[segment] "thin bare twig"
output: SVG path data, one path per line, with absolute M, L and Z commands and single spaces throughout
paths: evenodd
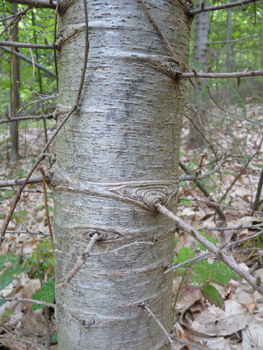
M 1 247 L 6 230 L 11 219 L 12 215 L 19 200 L 22 192 L 28 181 L 34 171 L 45 157 L 44 154 L 56 136 L 66 122 L 74 111 L 78 108 L 78 104 L 80 99 L 82 90 L 84 83 L 84 81 L 87 65 L 89 46 L 88 20 L 88 14 L 86 0 L 83 0 L 84 4 L 86 29 L 85 32 L 86 33 L 85 40 L 85 46 L 84 63 L 82 72 L 81 79 L 78 91 L 77 96 L 73 105 L 68 113 L 63 119 L 60 125 L 54 133 L 48 143 L 47 143 L 37 161 L 31 169 L 18 192 L 12 207 L 8 216 L 5 222 L 3 230 L 1 232 L 1 238 L 0 245 Z
M 141 0 L 142 3 L 148 15 L 154 24 L 156 28 L 160 34 L 170 50 L 173 55 L 176 59 L 180 66 L 183 71 L 183 72 L 187 72 L 187 68 L 185 64 L 185 63 L 180 60 L 178 55 L 177 54 L 173 49 L 169 42 L 164 35 L 160 29 L 156 22 L 152 16 L 145 3 L 144 0 Z M 189 79 L 189 80 L 194 88 L 195 86 L 190 78 Z
M 261 126 L 259 127 L 263 127 L 263 123 L 262 125 L 261 123 L 248 118 L 243 116 L 237 115 L 237 114 L 230 111 L 226 110 L 217 103 L 217 102 L 212 95 L 210 90 L 208 86 L 207 87 L 208 91 L 211 101 L 215 104 L 217 108 L 221 110 L 227 114 L 230 114 L 239 119 L 255 124 Z M 231 118 L 226 118 L 232 120 L 234 120 Z
M 17 235 L 23 234 L 36 235 L 40 235 L 49 237 L 51 235 L 48 233 L 44 232 L 26 231 L 18 231 L 6 230 L 6 233 L 9 234 L 19 234 Z
M 232 188 L 241 175 L 242 175 L 247 168 L 250 163 L 254 158 L 257 154 L 262 145 L 263 141 L 263 135 L 262 137 L 259 146 L 258 146 L 256 151 L 247 162 L 243 168 L 241 170 L 229 187 L 221 197 L 219 201 L 220 204 L 224 198 L 225 198 L 227 194 Z
M 24 55 L 18 52 L 8 48 L 9 47 L 1 46 L 0 48 L 9 53 L 18 57 L 28 63 L 32 65 L 33 63 L 31 59 Z M 55 73 L 49 69 L 42 65 L 37 62 L 35 62 L 35 66 L 45 72 L 51 76 L 55 77 Z
M 25 4 L 31 6 L 31 7 L 40 8 L 46 8 L 55 9 L 56 7 L 56 1 L 42 0 L 7 0 L 8 2 L 13 3 Z
M 48 207 L 47 199 L 46 186 L 46 179 L 45 172 L 42 166 L 38 170 L 42 173 L 43 179 L 43 185 L 44 197 L 45 207 L 47 219 L 48 226 L 50 237 L 52 243 L 53 251 L 54 249 L 53 237 L 52 230 L 49 216 Z
M 204 237 L 195 229 L 170 211 L 163 205 L 157 202 L 155 205 L 156 210 L 173 220 L 181 230 L 185 231 L 189 234 L 199 242 L 207 249 L 215 255 L 218 259 L 222 261 L 227 265 L 239 275 L 245 279 L 253 288 L 263 295 L 263 287 L 261 281 L 253 277 L 250 273 L 246 271 L 241 267 L 234 261 L 230 260 L 228 256 L 226 255 L 212 243 L 210 242 Z
M 228 153 L 226 153 L 222 158 L 220 162 L 215 166 L 215 168 L 208 172 L 204 174 L 197 176 L 193 175 L 181 176 L 179 177 L 179 181 L 198 181 L 206 178 L 209 177 L 221 168 L 221 167 L 226 160 L 228 155 Z
M 178 77 L 195 78 L 229 78 L 248 77 L 263 76 L 263 70 L 259 70 L 255 71 L 250 71 L 244 72 L 246 71 L 241 72 L 225 73 L 213 73 L 197 72 L 193 73 L 187 72 L 182 72 L 184 73 L 179 72 L 177 73 Z
M 82 267 L 85 263 L 90 255 L 91 255 L 91 251 L 95 243 L 99 238 L 100 237 L 98 233 L 94 233 L 94 235 L 92 236 L 90 241 L 87 247 L 82 254 L 82 256 L 76 263 L 72 270 L 68 272 L 67 276 L 66 276 L 61 280 L 57 283 L 56 288 L 65 287 L 67 287 L 70 281 Z
M 56 42 L 56 29 L 57 23 L 58 11 L 60 0 L 57 0 L 55 15 L 54 32 L 54 39 L 53 46 Z M 54 61 L 55 71 L 56 81 L 57 93 L 59 89 L 58 88 L 58 72 L 57 65 L 56 50 L 54 46 Z
M 216 201 L 206 189 L 201 183 L 200 181 L 194 181 L 194 182 L 196 185 L 209 200 L 211 202 L 217 203 Z M 220 207 L 217 205 L 212 205 L 215 209 L 219 216 L 222 221 L 226 221 L 225 215 L 224 214 Z M 188 175 L 192 175 L 191 171 L 180 161 L 179 160 L 179 165 Z M 198 202 L 200 202 L 199 199 Z
M 31 48 L 29 49 L 30 51 L 32 61 L 33 71 L 33 78 L 35 75 L 35 64 L 33 55 L 32 50 Z M 23 18 L 23 16 L 21 16 L 21 18 L 23 25 L 25 34 L 28 44 L 30 44 L 29 41 L 27 33 L 25 24 Z
M 148 311 L 148 313 L 152 316 L 164 333 L 169 341 L 172 347 L 173 350 L 174 346 L 174 342 L 178 342 L 185 345 L 188 345 L 197 349 L 202 350 L 212 350 L 209 348 L 200 346 L 197 344 L 192 343 L 187 341 L 182 340 L 176 337 L 171 338 L 169 334 L 162 324 L 157 318 L 151 310 L 146 304 L 145 301 L 138 306 L 145 308 L 144 309 Z
M 6 41 L 0 41 L 0 46 L 7 46 L 20 48 L 19 47 L 25 48 L 29 48 L 48 49 L 54 49 L 53 45 L 34 44 L 22 43 L 18 42 Z
M 23 120 L 38 120 L 49 119 L 53 119 L 54 117 L 53 112 L 52 114 L 46 115 L 43 114 L 38 116 L 33 116 L 19 117 L 7 119 L 2 119 L 0 120 L 0 124 L 6 123 L 15 122 Z
M 56 304 L 32 299 L 16 297 L 4 297 L 0 296 L 0 300 L 11 301 L 28 302 L 33 303 L 39 305 L 43 305 L 54 308 L 56 307 Z
M 211 252 L 207 252 L 202 254 L 198 257 L 193 258 L 183 262 L 170 267 L 163 273 L 166 274 L 178 268 L 186 265 L 190 263 L 194 263 L 199 261 L 202 260 L 206 259 L 212 255 L 212 253 Z M 232 246 L 249 240 L 255 238 L 261 234 L 263 233 L 263 230 L 255 234 L 242 239 L 237 240 L 233 242 L 227 244 L 223 244 L 222 247 L 219 247 L 220 250 L 226 249 Z
M 257 1 L 259 0 L 243 0 L 241 1 L 234 2 L 232 3 L 227 3 L 229 4 L 224 3 L 220 5 L 213 6 L 200 8 L 201 9 L 191 9 L 189 10 L 189 14 L 194 15 L 199 13 L 213 11 L 230 8 L 240 6 L 244 4 L 246 4 Z
M 41 103 L 45 101 L 48 101 L 52 99 L 56 99 L 57 97 L 57 95 L 55 94 L 50 96 L 44 97 L 42 97 L 38 100 L 33 101 L 28 103 L 22 108 L 17 112 L 17 116 L 24 110 L 28 107 L 32 105 L 37 103 Z
M 27 178 L 21 178 L 23 179 L 6 180 L 0 181 L 0 189 L 1 187 L 12 186 L 19 186 L 23 184 L 26 179 Z M 27 184 L 42 183 L 43 180 L 42 177 L 33 177 L 35 178 L 28 179 Z

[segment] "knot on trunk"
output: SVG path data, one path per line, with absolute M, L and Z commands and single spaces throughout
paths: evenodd
M 52 165 L 54 166 L 48 171 L 47 175 L 49 178 L 49 184 L 54 188 L 60 185 L 65 185 L 69 183 L 70 181 L 70 179 L 64 171 L 56 165 Z

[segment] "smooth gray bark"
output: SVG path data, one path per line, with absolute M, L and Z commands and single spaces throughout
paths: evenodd
M 75 265 L 82 252 L 86 249 L 93 233 L 99 233 L 101 238 L 93 247 L 92 253 L 109 253 L 90 256 L 86 263 L 70 282 L 68 288 L 56 288 L 59 350 L 121 350 L 159 350 L 170 349 L 169 341 L 153 317 L 138 304 L 145 302 L 165 328 L 170 331 L 172 326 L 171 311 L 172 276 L 163 274 L 165 267 L 173 261 L 173 241 L 175 226 L 163 216 L 154 210 L 154 201 L 167 202 L 170 209 L 175 210 L 178 181 L 178 165 L 182 111 L 184 103 L 185 78 L 176 82 L 160 70 L 154 62 L 175 61 L 164 41 L 145 11 L 140 1 L 116 0 L 105 2 L 93 0 L 88 2 L 90 47 L 88 66 L 79 109 L 72 116 L 58 135 L 56 146 L 57 162 L 51 171 L 54 190 L 55 216 L 56 282 L 60 281 Z M 65 112 L 73 104 L 78 88 L 84 56 L 84 13 L 82 1 L 77 0 L 61 19 L 61 33 L 65 38 L 77 29 L 78 33 L 65 42 L 60 53 L 60 97 L 58 109 Z M 180 1 L 153 0 L 146 3 L 158 25 L 182 61 L 188 62 L 189 39 L 191 18 L 187 17 Z M 109 252 L 120 248 L 116 253 Z

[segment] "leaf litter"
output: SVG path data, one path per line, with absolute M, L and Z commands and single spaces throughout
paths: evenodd
M 250 287 L 244 280 L 232 280 L 222 285 L 210 283 L 219 293 L 225 306 L 221 308 L 208 301 L 199 289 L 189 287 L 185 284 L 180 291 L 175 308 L 174 331 L 177 337 L 212 349 L 225 350 L 238 350 L 263 349 L 263 303 L 258 292 L 249 291 Z M 218 243 L 229 242 L 252 235 L 257 230 L 243 227 L 262 224 L 263 218 L 261 211 L 253 214 L 251 209 L 256 192 L 262 165 L 262 152 L 260 148 L 256 157 L 250 163 L 247 169 L 238 179 L 223 201 L 222 209 L 226 218 L 226 223 L 220 222 L 215 214 L 215 210 L 193 183 L 182 184 L 179 191 L 178 215 L 192 225 L 199 228 L 214 238 Z M 259 129 L 253 129 L 244 122 L 235 121 L 231 124 L 210 125 L 210 134 L 212 144 L 212 132 L 216 132 L 218 143 L 217 151 L 231 147 L 235 155 L 229 162 L 225 163 L 219 172 L 202 182 L 217 201 L 229 188 L 247 162 L 247 156 L 254 154 L 262 136 Z M 28 129 L 25 136 L 21 131 L 20 136 L 21 154 L 26 157 L 16 162 L 10 162 L 9 134 L 0 134 L 0 153 L 3 159 L 0 169 L 0 179 L 14 179 L 19 174 L 26 174 L 44 145 L 44 137 L 41 129 Z M 42 233 L 49 233 L 45 214 L 43 193 L 35 191 L 42 190 L 41 184 L 27 186 L 28 190 L 36 192 L 23 192 L 15 213 L 7 230 L 14 231 L 32 231 Z M 7 302 L 0 306 L 1 323 L 20 333 L 21 340 L 30 333 L 32 337 L 43 337 L 45 333 L 47 318 L 44 314 L 44 308 L 33 311 L 31 302 Z M 32 256 L 38 245 L 46 237 L 41 235 L 7 233 L 1 248 L 1 255 L 9 253 L 20 257 L 19 264 L 23 264 L 24 259 Z M 41 289 L 40 278 L 31 278 L 24 272 L 13 274 L 13 280 L 1 290 L 0 295 L 8 297 L 15 296 L 29 299 Z M 208 148 L 200 150 L 190 150 L 183 140 L 181 148 L 181 160 L 188 166 L 193 166 L 196 173 L 205 173 L 210 168 L 196 165 L 212 162 L 214 156 Z M 252 245 L 244 246 L 240 245 L 233 248 L 229 253 L 245 268 L 250 268 L 255 255 L 260 268 L 253 273 L 263 277 L 263 268 L 261 261 L 263 248 L 257 249 Z M 17 189 L 9 188 L 1 192 L 0 209 L 0 224 L 1 227 L 8 212 Z M 174 253 L 178 255 L 181 247 L 188 247 L 195 250 L 196 255 L 202 252 L 194 240 L 183 232 L 179 232 L 177 245 Z M 174 274 L 173 297 L 175 298 L 181 278 L 179 274 Z M 56 329 L 55 315 L 48 316 L 49 330 Z M 262 118 L 262 108 L 254 106 L 253 117 Z M 14 341 L 6 331 L 5 344 L 12 349 Z M 193 350 L 193 347 L 176 343 L 175 348 Z M 185 122 L 182 135 L 184 140 L 188 132 L 189 124 Z M 20 349 L 30 349 L 29 345 L 19 342 L 15 345 Z M 234 228 L 226 231 L 210 229 L 225 226 Z M 48 199 L 48 208 L 54 208 L 51 194 Z M 46 161 L 44 165 L 45 171 L 50 167 Z M 208 155 L 203 162 L 202 154 Z M 45 275 L 43 284 L 49 279 Z M 51 210 L 50 214 L 51 220 L 53 215 Z M 50 129 L 47 134 L 52 135 Z M 250 131 L 246 133 L 247 126 Z M 7 267 L 3 267 L 2 273 Z

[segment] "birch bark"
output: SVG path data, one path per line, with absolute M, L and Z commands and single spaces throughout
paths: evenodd
M 173 261 L 173 240 L 175 228 L 171 222 L 153 209 L 154 201 L 167 202 L 170 209 L 175 210 L 178 181 L 178 165 L 181 125 L 181 115 L 184 101 L 185 79 L 175 81 L 161 71 L 154 62 L 168 62 L 179 68 L 160 34 L 148 16 L 140 1 L 120 0 L 102 1 L 88 0 L 90 47 L 88 65 L 80 106 L 58 135 L 56 146 L 57 161 L 51 172 L 54 187 L 55 217 L 56 280 L 60 281 L 75 265 L 81 254 L 86 248 L 93 234 L 98 233 L 101 239 L 93 245 L 92 255 L 70 282 L 68 287 L 56 289 L 59 349 L 118 350 L 123 349 L 158 350 L 171 349 L 165 335 L 152 316 L 138 304 L 145 302 L 168 331 L 172 328 L 171 312 L 172 274 L 163 275 L 165 267 Z M 77 0 L 62 17 L 60 35 L 70 38 L 63 43 L 60 53 L 59 110 L 64 112 L 73 104 L 77 92 L 83 64 L 85 25 L 83 3 Z M 187 16 L 184 7 L 179 1 L 153 0 L 145 2 L 152 15 L 182 61 L 187 65 L 191 18 Z M 120 248 L 116 253 L 109 252 Z

